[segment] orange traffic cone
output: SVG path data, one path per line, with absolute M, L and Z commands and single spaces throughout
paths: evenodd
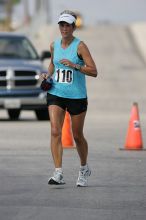
M 71 121 L 70 116 L 68 112 L 66 112 L 63 126 L 62 131 L 62 144 L 63 148 L 73 148 L 73 138 L 71 126 Z
M 133 103 L 133 106 L 131 112 L 131 116 L 130 118 L 128 130 L 125 144 L 125 149 L 128 150 L 142 150 L 143 146 L 142 139 L 142 134 L 140 124 L 139 116 L 138 105 L 137 103 Z

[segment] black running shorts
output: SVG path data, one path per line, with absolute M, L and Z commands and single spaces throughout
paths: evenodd
M 48 107 L 50 105 L 56 105 L 60 107 L 65 110 L 66 110 L 72 115 L 77 115 L 81 113 L 86 111 L 87 109 L 87 107 L 88 103 L 87 98 L 77 99 L 73 99 L 60 97 L 47 93 L 47 103 Z

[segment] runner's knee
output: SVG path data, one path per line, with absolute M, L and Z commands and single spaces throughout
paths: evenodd
M 52 127 L 51 130 L 51 135 L 54 137 L 61 137 L 61 130 L 55 127 Z
M 74 139 L 76 143 L 80 143 L 83 139 L 83 137 L 84 139 L 83 134 L 77 133 L 75 131 L 74 135 L 73 133 Z

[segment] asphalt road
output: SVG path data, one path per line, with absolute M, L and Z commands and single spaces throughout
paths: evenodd
M 140 116 L 144 147 L 146 142 L 146 121 L 145 92 L 146 66 L 135 44 L 127 27 L 105 26 L 100 26 L 95 28 L 86 29 L 76 32 L 88 45 L 96 61 L 99 73 L 98 78 L 87 78 L 89 105 L 85 126 L 85 135 L 89 144 L 89 157 L 88 161 L 92 171 L 92 175 L 89 180 L 89 187 L 83 188 L 77 188 L 75 184 L 78 175 L 79 163 L 78 156 L 75 148 L 68 149 L 64 149 L 63 166 L 66 185 L 60 186 L 47 186 L 47 180 L 54 170 L 49 145 L 49 141 L 50 126 L 48 121 L 42 122 L 36 120 L 35 115 L 31 112 L 22 112 L 21 117 L 19 121 L 9 121 L 5 111 L 0 111 L 0 220 L 47 220 L 54 220 L 58 219 L 65 220 L 72 219 L 89 220 L 145 220 L 146 216 L 146 151 L 130 151 L 120 150 L 124 145 L 132 104 L 136 101 L 139 105 Z

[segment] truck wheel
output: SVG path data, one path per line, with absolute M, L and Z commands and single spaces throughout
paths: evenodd
M 36 116 L 38 120 L 49 120 L 48 110 L 46 109 L 40 109 L 42 110 L 38 109 L 40 110 L 35 110 Z
M 20 110 L 16 109 L 8 109 L 8 114 L 10 119 L 13 120 L 18 120 L 20 114 Z

